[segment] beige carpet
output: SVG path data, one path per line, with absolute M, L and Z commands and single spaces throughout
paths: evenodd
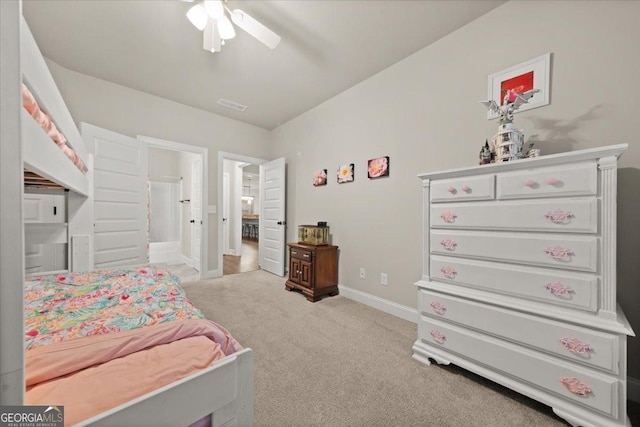
M 454 366 L 425 365 L 411 358 L 411 347 L 416 337 L 416 325 L 340 296 L 326 298 L 311 304 L 299 293 L 284 290 L 284 279 L 260 270 L 221 278 L 184 284 L 188 297 L 207 317 L 227 327 L 238 341 L 254 350 L 255 388 L 254 420 L 256 426 L 282 427 L 287 426 L 509 426 L 562 426 L 567 424 L 553 414 L 550 408 Z

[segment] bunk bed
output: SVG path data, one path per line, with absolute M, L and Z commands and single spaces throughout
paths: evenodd
M 169 382 L 111 407 L 101 408 L 96 415 L 89 411 L 89 418 L 78 421 L 76 425 L 117 426 L 187 426 L 192 424 L 218 426 L 253 425 L 253 352 L 235 345 L 225 350 L 222 344 L 222 352 L 180 379 Z M 76 206 L 92 204 L 91 177 L 92 158 L 59 92 L 24 18 L 20 16 L 20 48 L 22 81 L 37 103 L 38 109 L 46 113 L 68 147 L 74 154 L 60 148 L 60 136 L 54 144 L 51 135 L 51 127 L 43 126 L 34 114 L 26 108 L 21 108 L 20 138 L 22 147 L 25 179 L 25 188 L 53 188 L 62 189 L 77 199 Z M 25 282 L 25 320 L 32 321 L 34 317 L 47 317 L 53 309 L 63 313 L 70 310 L 64 303 L 83 305 L 74 300 L 74 290 L 81 293 L 80 299 L 89 294 L 106 303 L 110 293 L 101 294 L 99 282 L 111 280 L 109 287 L 126 277 L 135 277 L 131 290 L 138 292 L 148 286 L 163 286 L 168 273 L 147 269 L 140 269 L 135 271 L 103 271 L 80 274 L 68 272 L 64 274 L 31 278 Z M 29 396 L 34 384 L 48 384 L 57 378 L 31 369 L 30 360 L 48 353 L 45 365 L 71 366 L 71 359 L 56 360 L 57 347 L 46 348 L 51 344 L 77 345 L 100 340 L 100 336 L 127 336 L 162 325 L 145 325 L 137 329 L 123 331 L 116 328 L 109 331 L 104 320 L 87 320 L 91 327 L 68 341 L 56 336 L 33 347 L 35 336 L 48 329 L 47 323 L 24 329 L 26 370 L 24 375 L 28 388 L 26 404 L 36 404 Z M 74 372 L 63 372 L 63 379 L 83 373 L 82 369 L 100 369 L 101 364 L 108 362 L 98 353 L 92 356 L 95 362 L 72 368 Z M 187 309 L 190 314 L 168 323 L 179 324 L 190 320 L 203 322 L 197 310 Z M 179 287 L 161 292 L 164 298 L 183 299 L 183 292 Z M 140 352 L 155 349 L 163 344 L 147 346 L 124 357 L 135 356 Z M 121 290 L 109 296 L 121 298 L 132 293 Z M 143 317 L 154 318 L 154 312 L 145 311 Z M 78 164 L 84 164 L 90 171 L 86 174 Z M 39 402 L 37 404 L 56 405 L 60 402 Z M 148 357 L 139 357 L 140 363 L 148 363 Z M 173 343 L 183 344 L 186 340 L 178 338 Z M 177 337 L 183 336 L 174 331 L 167 334 Z M 222 341 L 231 339 L 222 332 Z M 208 335 L 221 335 L 220 329 Z M 80 309 L 83 316 L 87 314 L 85 309 Z M 92 333 L 96 328 L 100 330 L 98 334 Z M 182 363 L 176 359 L 173 366 Z

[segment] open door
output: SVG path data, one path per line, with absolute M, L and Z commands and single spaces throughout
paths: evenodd
M 260 191 L 261 197 L 259 221 L 259 261 L 261 268 L 279 276 L 284 276 L 285 266 L 285 213 L 285 201 L 286 197 L 285 178 L 285 158 L 281 158 L 260 165 Z
M 96 269 L 115 267 L 140 265 L 148 263 L 147 243 L 148 239 L 147 221 L 148 207 L 148 163 L 147 144 L 140 140 L 83 123 L 82 136 L 89 147 L 93 147 L 94 155 L 94 265 Z

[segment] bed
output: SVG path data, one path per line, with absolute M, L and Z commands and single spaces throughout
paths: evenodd
M 114 270 L 104 270 L 87 273 L 70 273 L 28 277 L 25 286 L 25 359 L 26 405 L 48 405 L 54 402 L 65 407 L 65 425 L 75 425 L 163 386 L 179 381 L 229 356 L 241 352 L 242 347 L 225 328 L 203 317 L 202 313 L 188 301 L 177 277 L 162 269 L 150 268 L 130 268 Z M 181 414 L 180 424 L 189 425 L 201 419 L 200 414 Z M 143 415 L 144 425 L 149 420 Z M 206 419 L 198 424 L 206 424 Z
M 198 338 L 209 350 L 202 350 L 182 335 L 189 327 L 183 327 L 180 333 L 165 330 L 169 324 L 196 322 L 202 330 L 212 325 L 200 318 L 176 319 L 125 331 L 106 328 L 103 334 L 78 335 L 69 340 L 59 336 L 42 345 L 36 343 L 34 327 L 23 331 L 14 327 L 22 323 L 24 295 L 28 297 L 29 310 L 47 313 L 48 308 L 32 306 L 31 298 L 39 292 L 46 296 L 48 279 L 29 280 L 25 288 L 21 290 L 24 275 L 23 240 L 18 237 L 12 240 L 13 246 L 3 243 L 0 315 L 3 321 L 0 327 L 0 391 L 0 404 L 26 404 L 48 384 L 59 379 L 60 375 L 33 369 L 32 359 L 47 356 L 45 364 L 55 366 L 71 364 L 72 359 L 50 357 L 48 347 L 55 350 L 70 344 L 87 343 L 104 346 L 104 337 L 125 335 L 126 347 L 133 341 L 142 340 L 136 331 L 158 330 L 155 335 L 174 335 L 184 337 L 176 342 L 172 355 L 177 358 L 181 353 L 214 353 L 196 361 L 197 367 L 180 373 L 179 378 L 166 378 L 135 396 L 127 396 L 115 405 L 88 412 L 88 417 L 76 425 L 117 426 L 186 426 L 200 420 L 214 426 L 253 425 L 253 353 L 247 348 L 227 352 L 211 344 L 214 340 Z M 69 230 L 90 232 L 92 207 L 92 156 L 87 149 L 22 15 L 19 2 L 2 2 L 2 69 L 3 110 L 0 115 L 3 123 L 3 166 L 1 186 L 2 194 L 12 201 L 11 208 L 3 209 L 2 225 L 4 233 L 10 230 L 24 231 L 24 217 L 18 201 L 24 190 L 14 180 L 18 173 L 24 177 L 26 172 L 53 186 L 64 190 L 68 195 Z M 90 171 L 85 175 L 26 109 L 18 106 L 20 83 L 24 83 L 37 101 L 40 109 L 46 112 L 75 154 Z M 15 138 L 4 139 L 11 133 L 18 135 L 21 148 L 13 158 L 22 158 L 20 171 L 8 166 L 6 153 L 16 153 Z M 146 364 L 142 354 L 147 349 L 157 349 L 162 344 L 131 352 L 115 359 L 139 358 L 137 363 Z M 106 352 L 97 351 L 90 360 L 99 361 L 87 368 L 91 369 L 109 362 L 100 360 Z M 88 370 L 73 365 L 74 371 L 61 374 L 64 381 Z M 54 281 L 62 277 L 71 283 L 78 278 L 72 273 L 54 276 Z M 92 255 L 87 248 L 84 253 L 70 253 L 72 260 Z M 112 273 L 96 272 L 104 278 Z M 180 363 L 170 363 L 165 366 L 180 366 Z M 25 319 L 29 323 L 33 318 L 27 315 Z M 205 336 L 217 334 L 205 331 Z M 198 318 L 196 310 L 190 314 Z M 16 83 L 15 91 L 9 84 Z M 65 285 L 78 288 L 83 286 Z

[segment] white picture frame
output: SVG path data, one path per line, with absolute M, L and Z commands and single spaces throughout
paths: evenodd
M 503 83 L 515 82 L 520 78 L 528 77 L 529 86 L 522 90 L 537 89 L 541 91 L 534 94 L 525 104 L 521 105 L 515 113 L 529 110 L 550 104 L 550 76 L 551 54 L 550 52 L 509 68 L 492 74 L 488 76 L 488 100 L 494 100 L 498 105 L 502 105 L 503 97 Z M 487 116 L 489 120 L 498 118 L 500 115 L 493 111 L 489 110 Z M 530 76 L 531 72 L 533 75 L 532 86 Z

